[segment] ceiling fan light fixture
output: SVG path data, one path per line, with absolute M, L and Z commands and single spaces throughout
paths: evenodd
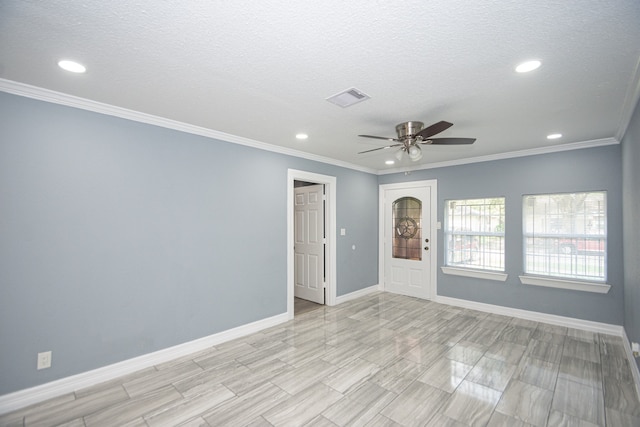
M 416 145 L 411 145 L 408 151 L 409 156 L 412 161 L 417 161 L 421 159 L 423 155 L 420 147 Z
M 394 155 L 397 160 L 400 161 L 402 160 L 403 156 L 404 149 L 399 149 Z

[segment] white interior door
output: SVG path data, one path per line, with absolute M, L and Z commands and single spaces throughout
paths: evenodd
M 390 188 L 398 185 L 381 186 L 381 203 L 384 213 L 381 217 L 383 222 L 382 231 L 384 242 L 383 268 L 384 274 L 384 286 L 387 291 L 430 300 L 435 295 L 431 287 L 435 284 L 434 271 L 436 260 L 435 243 L 431 238 L 436 236 L 431 217 L 436 215 L 432 210 L 432 198 L 435 194 L 435 187 L 430 185 L 405 188 Z
M 321 304 L 325 304 L 324 282 L 325 258 L 324 214 L 323 184 L 294 188 L 294 296 Z

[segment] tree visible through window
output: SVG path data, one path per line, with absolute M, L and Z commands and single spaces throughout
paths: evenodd
M 445 221 L 445 237 L 446 265 L 451 266 L 496 271 L 504 271 L 505 248 L 504 241 L 505 219 L 505 197 L 492 198 L 459 200 L 450 200 L 446 202 Z
M 604 282 L 606 278 L 607 235 L 606 216 L 606 191 L 591 192 L 529 195 L 523 197 L 525 273 L 536 275 Z

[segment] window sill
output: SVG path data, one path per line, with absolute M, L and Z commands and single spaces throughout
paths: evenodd
M 522 284 L 529 285 L 548 287 L 581 291 L 605 294 L 609 292 L 611 286 L 605 283 L 584 282 L 551 278 L 531 276 L 524 275 L 519 277 Z
M 460 268 L 456 268 L 452 267 L 442 266 L 441 269 L 444 274 L 455 275 L 459 276 L 476 278 L 488 280 L 502 281 L 506 281 L 508 275 L 504 273 L 483 271 Z

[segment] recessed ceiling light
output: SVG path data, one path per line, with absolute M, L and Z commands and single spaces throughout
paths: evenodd
M 518 65 L 515 69 L 516 72 L 520 73 L 524 73 L 532 71 L 540 67 L 542 63 L 538 60 L 532 60 L 530 61 L 524 62 Z
M 298 133 L 296 136 L 296 138 L 300 140 L 304 140 L 308 139 L 308 135 L 304 133 Z
M 547 139 L 551 140 L 556 139 L 558 139 L 562 137 L 562 134 L 558 133 L 553 133 L 555 134 L 551 134 L 547 135 Z
M 74 61 L 68 60 L 62 60 L 58 62 L 58 66 L 63 69 L 70 72 L 77 73 L 83 73 L 86 71 L 86 67 L 81 64 Z
M 388 160 L 384 162 L 386 163 L 385 164 L 389 165 L 393 165 L 395 163 L 394 160 Z

